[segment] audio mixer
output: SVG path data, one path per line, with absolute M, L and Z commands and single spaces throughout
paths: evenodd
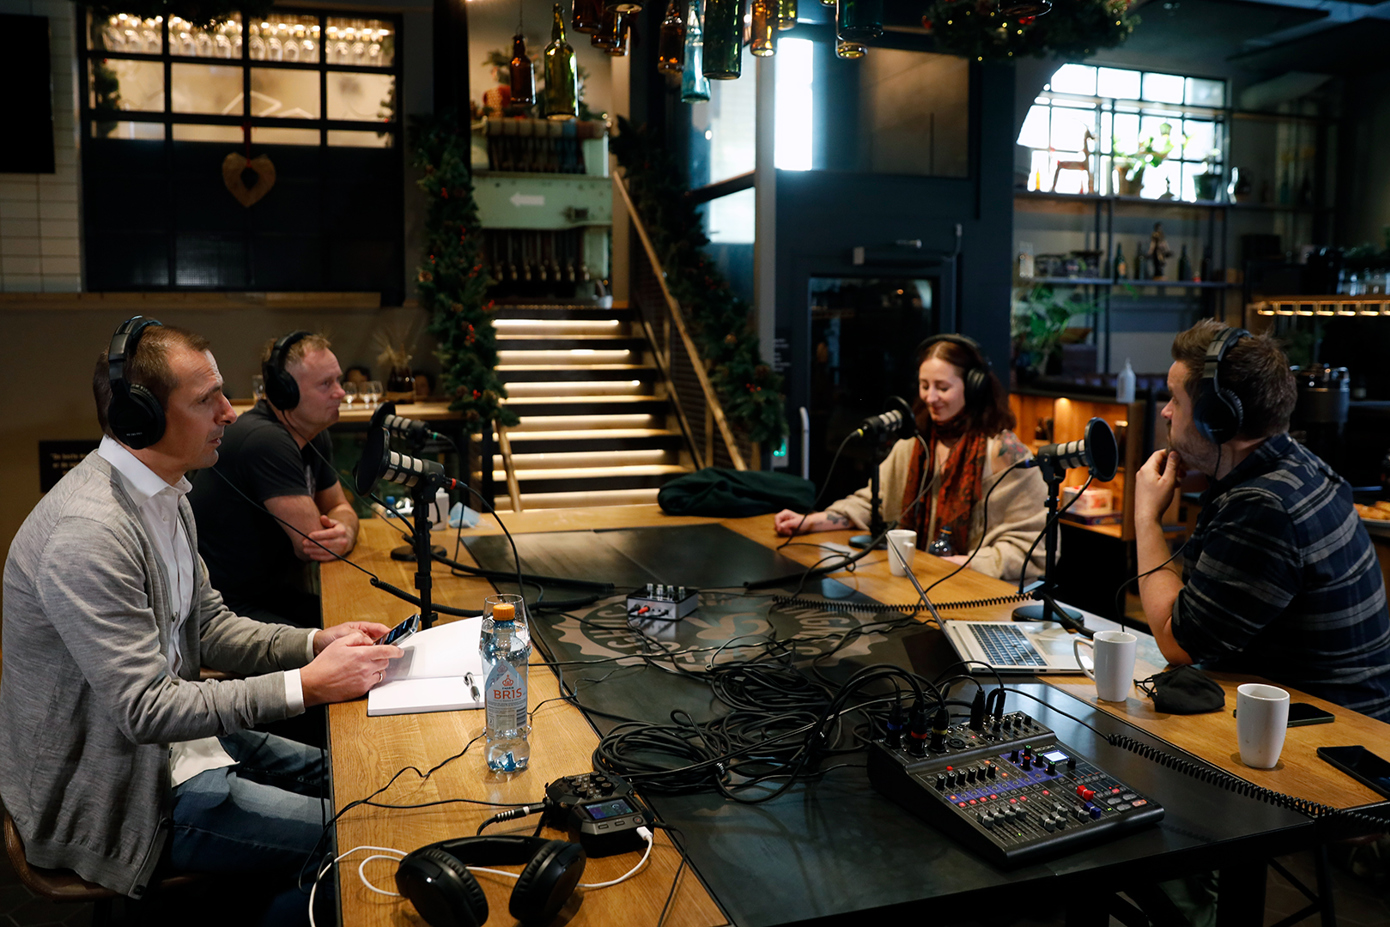
M 974 727 L 963 724 L 933 730 L 930 737 L 903 735 L 899 746 L 882 740 L 870 744 L 868 770 L 873 787 L 996 863 L 1011 865 L 1059 856 L 1157 822 L 1165 813 L 1160 805 L 1097 766 L 1060 741 L 1052 731 L 1020 711 Z

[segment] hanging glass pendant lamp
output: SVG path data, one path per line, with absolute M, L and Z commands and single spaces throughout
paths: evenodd
M 703 63 L 703 74 L 710 79 L 727 80 L 739 79 L 741 73 L 743 22 L 743 0 L 705 0 Z
M 574 0 L 573 4 L 571 25 L 574 31 L 592 35 L 600 30 L 604 8 L 604 0 Z
M 867 53 L 867 43 L 882 35 L 882 0 L 836 0 L 836 11 L 835 22 L 837 42 L 836 52 L 838 57 L 851 60 L 861 58 Z
M 555 3 L 553 8 L 552 41 L 544 50 L 544 68 L 546 83 L 544 95 L 547 119 L 561 121 L 575 118 L 577 111 L 578 85 L 577 70 L 574 49 L 566 41 L 560 3 Z
M 681 101 L 685 103 L 709 102 L 710 97 L 710 84 L 703 72 L 703 36 L 701 24 L 702 0 L 689 0 L 686 13 L 684 60 L 682 79 Z
M 511 103 L 513 107 L 529 108 L 535 102 L 535 82 L 532 64 L 526 49 L 525 40 L 519 23 L 517 32 L 514 36 L 513 53 L 509 63 L 509 76 Z
M 778 29 L 783 30 L 791 29 L 796 25 L 798 16 L 798 0 L 778 0 L 777 7 Z
M 614 7 L 605 7 L 599 29 L 591 35 L 591 45 L 606 51 L 616 46 L 619 42 L 621 34 L 621 23 L 622 15 Z
M 759 57 L 767 57 L 775 54 L 776 36 L 778 30 L 777 7 L 778 0 L 752 0 L 751 35 L 749 44 L 752 54 Z
M 645 0 L 605 0 L 605 7 L 615 9 L 619 12 L 624 13 L 634 13 L 639 12 L 643 9 Z
M 658 42 L 658 71 L 669 74 L 678 74 L 683 71 L 685 50 L 685 0 L 669 0 L 665 16 L 661 25 Z

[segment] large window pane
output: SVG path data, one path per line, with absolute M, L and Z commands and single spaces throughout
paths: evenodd
M 93 13 L 88 13 L 88 48 L 123 54 L 163 54 L 162 24 L 163 16 L 143 20 L 135 16 L 120 14 L 103 17 Z
M 196 141 L 241 143 L 244 138 L 243 128 L 236 126 L 173 124 L 172 128 L 174 141 Z
M 275 13 L 267 16 L 260 24 L 260 33 L 265 46 L 264 60 L 307 63 L 318 63 L 320 56 L 318 17 L 294 14 Z
M 252 96 L 251 111 L 253 116 L 282 118 L 319 119 L 321 111 L 320 102 L 319 72 L 311 71 L 253 68 L 251 72 L 251 84 Z
M 164 140 L 164 127 L 162 123 L 121 121 L 112 122 L 93 122 L 91 126 L 91 137 L 128 140 Z
M 1102 96 L 1118 99 L 1132 99 L 1136 100 L 1140 98 L 1140 72 L 1136 71 L 1107 68 L 1098 68 L 1098 93 Z
M 344 147 L 388 148 L 392 146 L 393 137 L 392 133 L 342 130 L 329 130 L 327 134 L 327 142 L 329 146 Z
M 754 242 L 755 222 L 755 190 L 749 189 L 712 200 L 708 205 L 707 234 L 712 244 L 750 244 Z
M 1181 76 L 1175 75 L 1152 73 L 1146 73 L 1143 77 L 1143 87 L 1142 98 L 1148 101 L 1174 103 L 1183 103 L 1185 81 Z
M 91 78 L 89 104 L 96 112 L 116 110 L 155 112 L 164 112 L 164 79 L 163 66 L 160 62 L 111 59 L 91 61 Z
M 1225 105 L 1225 81 L 1196 78 L 1186 78 L 1186 104 L 1214 107 L 1221 107 Z
M 260 127 L 252 126 L 251 135 L 253 144 L 272 144 L 283 145 L 316 146 L 320 144 L 321 140 L 319 131 L 315 129 Z
M 372 19 L 358 19 L 328 18 L 324 45 L 325 59 L 329 64 L 378 67 L 390 67 L 394 62 L 395 37 L 392 25 L 388 22 Z
M 197 64 L 172 63 L 171 68 L 172 112 L 224 115 L 240 115 L 243 111 L 243 71 L 241 67 Z
M 1093 96 L 1097 93 L 1097 69 L 1094 67 L 1076 64 L 1064 64 L 1052 76 L 1050 84 L 1052 92 Z
M 370 121 L 394 121 L 396 105 L 395 92 L 395 76 L 388 74 L 369 74 L 333 71 L 326 74 L 327 88 L 327 118 L 333 120 Z
M 775 166 L 782 170 L 812 170 L 813 120 L 814 43 L 804 39 L 781 39 L 775 60 L 776 68 L 776 111 Z
M 209 27 L 198 26 L 177 16 L 170 16 L 170 54 L 174 56 L 231 59 L 240 59 L 242 54 L 242 26 L 239 14 L 234 14 L 230 19 L 213 24 Z
M 755 158 L 756 83 L 753 77 L 756 60 L 745 47 L 742 60 L 743 79 L 710 81 L 710 101 L 707 105 L 691 107 L 692 130 L 691 135 L 690 184 L 694 188 L 753 171 Z

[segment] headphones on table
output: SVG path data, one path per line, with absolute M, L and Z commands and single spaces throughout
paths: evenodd
M 159 401 L 147 387 L 129 382 L 126 378 L 125 369 L 145 329 L 152 326 L 161 326 L 162 322 L 137 315 L 122 323 L 113 335 L 108 351 L 109 377 L 111 389 L 111 399 L 107 413 L 107 420 L 113 434 L 120 442 L 133 449 L 143 449 L 158 442 L 164 433 L 166 425 L 165 411 Z
M 976 357 L 984 360 L 984 367 L 977 363 L 967 368 L 963 373 L 967 408 L 977 408 L 991 398 L 992 391 L 989 376 L 988 362 L 978 342 L 967 336 L 954 333 L 944 333 L 929 337 L 920 343 L 913 356 L 922 356 L 931 345 L 941 342 L 948 342 L 962 346 L 972 351 Z
M 1217 334 L 1207 348 L 1202 375 L 1193 398 L 1193 422 L 1200 435 L 1218 445 L 1228 442 L 1238 434 L 1243 422 L 1243 410 L 1241 401 L 1235 393 L 1219 384 L 1219 368 L 1223 359 L 1240 339 L 1251 335 L 1247 330 L 1228 327 Z
M 525 864 L 508 901 L 510 915 L 529 927 L 549 923 L 570 898 L 583 875 L 587 857 L 580 844 L 529 836 L 478 836 L 446 840 L 417 849 L 402 859 L 395 875 L 396 886 L 431 927 L 481 927 L 488 918 L 488 904 L 484 892 L 467 866 L 483 864 Z
M 281 411 L 290 411 L 296 407 L 300 398 L 299 386 L 294 377 L 286 371 L 287 354 L 294 344 L 312 334 L 308 331 L 298 330 L 285 335 L 276 341 L 267 360 L 262 364 L 262 373 L 266 397 L 273 406 Z

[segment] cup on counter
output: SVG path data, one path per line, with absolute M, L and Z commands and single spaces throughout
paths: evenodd
M 1236 717 L 1239 750 L 1242 762 L 1253 768 L 1270 769 L 1277 765 L 1285 740 L 1290 702 L 1289 692 L 1267 684 L 1248 683 L 1238 686 Z
M 916 531 L 905 529 L 894 529 L 887 532 L 886 541 L 890 574 L 897 576 L 904 576 L 911 567 L 916 551 Z
M 1097 698 L 1104 701 L 1121 702 L 1128 698 L 1132 689 L 1137 647 L 1137 637 L 1128 631 L 1097 631 L 1092 641 L 1078 636 L 1073 643 L 1074 653 L 1082 671 L 1096 683 Z M 1083 645 L 1092 649 L 1094 669 L 1088 668 L 1081 658 L 1080 649 Z

